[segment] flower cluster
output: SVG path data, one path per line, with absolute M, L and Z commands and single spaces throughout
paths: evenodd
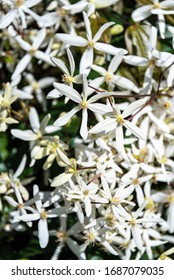
M 32 238 L 38 237 L 40 247 L 45 251 L 50 245 L 49 254 L 50 259 L 59 259 L 68 250 L 72 251 L 74 258 L 86 259 L 111 257 L 117 259 L 168 259 L 173 252 L 174 214 L 174 83 L 174 29 L 173 25 L 174 1 L 137 0 L 131 8 L 124 0 L 84 0 L 78 1 L 56 0 L 52 1 L 36 0 L 2 0 L 0 4 L 0 35 L 2 43 L 0 49 L 1 56 L 0 69 L 1 81 L 0 104 L 0 132 L 6 144 L 0 144 L 0 157 L 3 162 L 0 166 L 0 210 L 3 218 L 0 227 L 4 234 L 24 232 L 32 232 Z

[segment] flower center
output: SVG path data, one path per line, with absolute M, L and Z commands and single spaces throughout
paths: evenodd
M 162 156 L 160 160 L 161 165 L 162 164 L 165 164 L 167 160 L 168 159 L 164 156 Z
M 124 120 L 121 114 L 120 115 L 116 115 L 116 121 L 117 121 L 119 125 L 123 125 L 124 121 Z
M 40 213 L 40 215 L 41 219 L 45 220 L 46 219 L 48 215 L 47 211 L 44 211 Z
M 33 90 L 35 91 L 41 88 L 40 87 L 40 86 L 38 82 L 33 82 L 32 85 Z
M 74 77 L 68 76 L 67 74 L 63 74 L 62 77 L 62 81 L 68 83 L 69 83 L 69 84 L 74 82 Z
M 105 80 L 107 84 L 108 83 L 112 80 L 112 73 L 111 75 L 108 71 L 105 76 Z
M 22 0 L 17 0 L 13 1 L 15 2 L 15 7 L 17 8 L 21 7 L 24 3 L 26 1 Z
M 119 197 L 112 197 L 111 199 L 111 203 L 118 204 L 120 204 L 120 200 Z
M 35 54 L 37 50 L 38 49 L 32 48 L 31 48 L 29 52 L 31 55 L 35 55 Z
M 93 41 L 89 41 L 88 46 L 90 48 L 94 48 L 95 43 Z
M 67 238 L 67 233 L 63 231 L 58 231 L 57 233 L 56 231 L 56 235 L 57 239 L 56 242 L 64 242 Z
M 80 104 L 80 108 L 84 109 L 87 108 L 88 108 L 88 102 L 86 101 L 82 101 Z
M 134 185 L 138 185 L 139 184 L 139 180 L 136 178 L 135 177 L 132 181 L 133 186 Z
M 133 228 L 136 224 L 136 221 L 137 220 L 133 219 L 129 221 L 129 223 Z
M 153 5 L 153 9 L 160 9 L 161 7 L 160 3 L 157 3 Z

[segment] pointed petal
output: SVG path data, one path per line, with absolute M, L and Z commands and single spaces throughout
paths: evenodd
M 13 80 L 17 78 L 17 76 L 21 74 L 26 68 L 29 64 L 32 57 L 30 54 L 26 54 L 20 61 L 17 65 L 15 69 L 11 78 Z
M 114 124 L 116 127 L 116 121 L 112 119 L 108 118 L 110 119 L 106 119 L 102 121 L 97 124 L 91 129 L 90 128 L 89 133 L 95 134 L 105 130 L 108 129 L 109 126 Z
M 129 130 L 136 136 L 141 139 L 145 139 L 145 137 L 144 132 L 131 122 L 130 122 L 126 120 L 124 122 L 124 126 Z
M 65 64 L 61 59 L 53 57 L 51 57 L 52 62 L 64 73 L 68 75 L 70 74 L 68 69 L 67 68 Z
M 94 48 L 102 52 L 107 53 L 113 55 L 118 55 L 118 53 L 122 50 L 124 53 L 125 55 L 127 52 L 127 51 L 123 49 L 114 47 L 114 46 L 104 43 L 95 43 Z
M 75 62 L 72 54 L 69 48 L 67 48 L 67 53 L 69 61 L 70 67 L 70 72 L 71 76 L 73 76 L 75 71 Z
M 123 118 L 125 118 L 133 113 L 134 113 L 138 110 L 136 109 L 139 109 L 146 104 L 147 100 L 146 98 L 142 98 L 142 99 L 135 101 L 129 105 L 128 106 L 124 111 L 122 114 Z
M 80 36 L 73 35 L 61 33 L 58 33 L 54 36 L 56 36 L 56 39 L 62 41 L 66 44 L 68 44 L 72 46 L 76 46 L 83 47 L 88 45 L 88 40 L 87 40 L 84 38 Z
M 76 90 L 69 86 L 65 85 L 61 83 L 53 82 L 53 85 L 59 92 L 67 97 L 77 103 L 81 103 L 82 99 L 80 95 Z
M 85 24 L 86 30 L 86 35 L 88 40 L 91 41 L 92 39 L 92 33 L 90 25 L 90 22 L 86 13 L 84 12 L 83 11 L 83 16 Z
M 130 80 L 124 77 L 118 75 L 114 75 L 113 78 L 113 82 L 117 85 L 125 89 L 127 89 L 133 91 L 137 93 L 139 93 L 139 90 L 137 86 Z
M 38 235 L 40 246 L 41 248 L 45 248 L 47 246 L 49 239 L 48 227 L 47 220 L 45 219 L 40 219 L 38 223 Z
M 87 127 L 88 113 L 86 108 L 82 110 L 82 120 L 80 130 L 80 134 L 84 140 L 85 139 L 86 139 L 88 135 L 88 129 Z
M 147 66 L 148 64 L 148 59 L 146 58 L 132 55 L 128 55 L 124 57 L 124 60 L 127 64 L 135 66 Z
M 77 112 L 81 110 L 81 108 L 77 106 L 77 107 L 74 108 L 63 116 L 57 119 L 54 123 L 54 125 L 60 127 L 58 126 L 63 126 L 70 120 L 72 116 L 76 114 Z
M 80 74 L 86 74 L 88 75 L 90 71 L 90 67 L 93 63 L 94 56 L 94 52 L 93 48 L 87 48 L 83 54 L 80 61 L 80 71 L 79 69 Z
M 38 49 L 40 47 L 44 40 L 46 36 L 46 29 L 44 28 L 40 30 L 37 35 L 36 38 L 35 38 L 33 43 L 32 46 L 34 49 Z
M 17 129 L 12 129 L 11 132 L 12 135 L 17 138 L 25 141 L 33 141 L 37 139 L 36 135 L 30 130 L 24 130 L 24 131 Z
M 40 123 L 38 114 L 35 108 L 33 106 L 30 110 L 29 114 L 29 118 L 30 124 L 34 132 L 38 132 L 39 131 Z
M 93 38 L 94 43 L 95 42 L 99 40 L 106 29 L 107 29 L 115 23 L 113 22 L 107 22 L 109 23 L 104 23 L 106 24 L 102 25 Z
M 17 9 L 13 9 L 15 10 L 11 10 L 3 17 L 2 18 L 0 22 L 0 29 L 3 29 L 10 25 L 13 21 L 17 14 Z
M 145 5 L 145 6 L 137 8 L 132 14 L 132 19 L 136 22 L 137 22 L 141 21 L 145 19 L 151 15 L 151 11 L 153 7 L 153 5 Z
M 20 164 L 17 169 L 13 176 L 14 178 L 18 178 L 22 173 L 25 167 L 27 159 L 27 157 L 28 156 L 24 155 L 20 163 Z
M 66 183 L 73 175 L 73 173 L 63 173 L 54 178 L 51 184 L 51 187 L 58 187 Z
M 114 59 L 112 59 L 108 68 L 108 72 L 110 73 L 114 73 L 115 72 L 122 61 L 124 54 L 125 53 L 121 50 L 122 51 L 119 51 L 117 55 L 112 58 Z

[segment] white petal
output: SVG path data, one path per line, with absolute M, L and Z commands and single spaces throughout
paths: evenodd
M 138 109 L 142 107 L 147 101 L 147 99 L 146 98 L 142 98 L 142 99 L 135 101 L 129 105 L 128 106 L 124 111 L 122 114 L 123 118 L 125 118 L 133 113 L 134 114 L 137 110 Z
M 88 196 L 86 196 L 84 200 L 85 207 L 85 211 L 88 218 L 91 214 L 92 210 L 91 202 Z
M 72 54 L 69 48 L 67 48 L 67 53 L 70 65 L 71 72 L 70 70 L 71 73 L 70 73 L 72 77 L 74 75 L 75 69 L 75 62 Z
M 95 43 L 94 48 L 102 52 L 107 53 L 113 55 L 119 55 L 117 54 L 121 51 L 123 51 L 125 55 L 127 52 L 126 50 L 119 48 L 117 48 L 111 45 L 103 43 Z
M 39 131 L 40 123 L 38 114 L 35 108 L 33 106 L 30 110 L 29 114 L 29 118 L 30 124 L 34 132 L 38 132 Z
M 85 139 L 86 139 L 88 135 L 88 129 L 87 127 L 88 113 L 86 108 L 82 110 L 82 120 L 80 130 L 80 134 L 84 140 Z
M 54 178 L 51 184 L 51 187 L 57 187 L 62 185 L 66 183 L 73 175 L 72 173 L 63 173 Z
M 135 226 L 131 228 L 133 237 L 134 240 L 136 245 L 137 245 L 138 249 L 141 250 L 142 248 L 142 241 L 140 229 L 136 226 Z
M 58 66 L 59 69 L 64 73 L 68 75 L 70 75 L 69 71 L 66 66 L 64 62 L 60 59 L 59 58 L 51 57 L 51 59 L 56 66 Z
M 130 80 L 124 77 L 118 75 L 114 75 L 113 78 L 113 82 L 117 85 L 125 89 L 127 89 L 133 91 L 137 93 L 139 93 L 139 90 L 137 86 Z
M 145 6 L 137 8 L 132 14 L 132 17 L 135 22 L 141 21 L 145 19 L 151 15 L 151 11 L 153 6 L 151 5 L 145 5 Z
M 69 159 L 61 150 L 62 149 L 57 148 L 56 150 L 61 160 L 67 165 L 71 165 L 71 161 Z
M 84 12 L 83 11 L 83 16 L 85 24 L 86 30 L 86 35 L 88 40 L 91 41 L 92 39 L 92 33 L 90 25 L 90 22 L 86 13 Z
M 24 5 L 29 8 L 34 6 L 41 2 L 43 0 L 28 0 L 26 1 L 25 1 Z
M 107 106 L 103 104 L 99 103 L 93 103 L 95 104 L 90 104 L 88 105 L 88 109 L 89 109 L 94 112 L 100 114 L 105 114 L 106 112 L 110 112 L 110 108 Z
M 37 35 L 36 38 L 35 38 L 33 43 L 32 46 L 34 49 L 38 49 L 43 42 L 46 36 L 46 29 L 44 28 L 40 30 Z
M 123 129 L 122 125 L 118 125 L 116 128 L 116 146 L 119 152 L 120 150 L 120 152 L 124 151 L 124 140 L 123 133 Z
M 107 22 L 109 23 L 104 23 L 106 24 L 102 25 L 93 38 L 94 43 L 95 42 L 98 41 L 101 37 L 104 31 L 114 24 L 114 22 Z
M 0 22 L 0 29 L 3 29 L 10 25 L 13 21 L 17 14 L 17 9 L 13 9 L 15 10 L 11 10 L 3 17 L 2 18 Z
M 74 46 L 79 46 L 83 47 L 88 45 L 88 40 L 87 40 L 80 36 L 78 36 L 67 34 L 63 34 L 57 33 L 56 35 L 56 39 L 62 41 L 67 44 Z
M 90 71 L 90 67 L 93 63 L 94 56 L 94 52 L 93 48 L 87 48 L 83 54 L 80 61 L 80 65 L 79 67 L 80 71 L 79 69 L 80 74 L 86 74 L 88 75 Z
M 144 132 L 131 122 L 130 122 L 126 120 L 124 120 L 124 126 L 132 132 L 132 134 L 133 134 L 139 138 L 144 139 L 145 139 L 145 137 Z
M 22 49 L 23 49 L 27 52 L 29 52 L 31 49 L 31 45 L 27 42 L 20 37 L 22 36 L 17 36 L 16 39 L 17 43 L 18 42 Z
M 61 97 L 63 95 L 56 89 L 54 89 L 48 93 L 47 98 L 48 99 L 52 99 Z
M 29 64 L 32 57 L 30 54 L 26 54 L 20 61 L 17 65 L 15 69 L 11 78 L 13 80 L 17 78 L 17 76 L 21 74 L 26 68 Z
M 125 53 L 121 50 L 122 51 L 119 51 L 117 55 L 112 58 L 114 59 L 112 59 L 108 68 L 108 72 L 110 73 L 114 73 L 115 72 L 122 61 L 124 54 Z
M 8 202 L 9 204 L 16 208 L 18 205 L 18 204 L 13 198 L 9 196 L 5 196 L 5 198 Z
M 169 128 L 163 121 L 159 119 L 154 115 L 150 112 L 148 112 L 148 115 L 151 120 L 156 124 L 158 128 L 164 132 L 169 133 L 170 133 L 170 129 Z
M 104 76 L 105 76 L 107 72 L 103 67 L 96 65 L 92 65 L 91 68 L 92 69 L 98 73 Z
M 95 134 L 105 130 L 109 128 L 108 127 L 114 124 L 116 127 L 116 121 L 112 119 L 108 118 L 110 119 L 106 119 L 102 121 L 97 124 L 91 129 L 90 128 L 89 133 Z
M 36 135 L 30 130 L 24 130 L 24 131 L 17 129 L 12 129 L 11 132 L 11 134 L 15 137 L 25 141 L 33 141 L 37 139 Z
M 72 116 L 76 114 L 77 112 L 81 110 L 81 108 L 77 106 L 78 107 L 73 108 L 70 112 L 67 113 L 63 116 L 57 119 L 54 123 L 54 125 L 60 127 L 58 126 L 63 126 L 70 120 Z
M 80 95 L 76 90 L 71 87 L 67 85 L 65 85 L 61 83 L 54 82 L 53 84 L 54 86 L 59 92 L 67 97 L 77 103 L 81 103 L 82 99 Z
M 51 61 L 50 56 L 43 52 L 39 50 L 37 50 L 34 55 L 37 59 L 45 62 L 49 64 L 50 65 L 55 66 L 53 62 Z
M 27 159 L 27 157 L 28 156 L 24 155 L 20 163 L 20 164 L 17 169 L 13 176 L 13 177 L 18 178 L 22 173 L 25 167 Z
M 128 55 L 124 57 L 125 62 L 130 65 L 137 66 L 147 66 L 148 62 L 148 59 L 146 58 L 132 55 Z
M 49 239 L 48 227 L 47 220 L 45 219 L 40 219 L 38 223 L 38 235 L 40 246 L 41 248 L 45 248 L 47 246 Z

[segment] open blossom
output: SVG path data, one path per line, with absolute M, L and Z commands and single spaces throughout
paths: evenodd
M 97 94 L 89 98 L 88 97 L 89 93 L 88 92 L 88 86 L 86 77 L 83 74 L 83 92 L 81 96 L 75 89 L 74 89 L 68 86 L 58 83 L 54 82 L 54 85 L 57 90 L 71 100 L 78 104 L 77 106 L 63 116 L 59 117 L 54 124 L 56 126 L 62 126 L 66 124 L 70 119 L 74 115 L 78 112 L 82 110 L 82 118 L 80 130 L 80 134 L 82 138 L 86 139 L 88 135 L 88 129 L 87 125 L 88 117 L 88 110 L 101 114 L 103 114 L 106 112 L 110 111 L 110 108 L 109 108 L 105 105 L 101 103 L 96 103 L 96 101 L 102 98 L 110 96 L 109 95 L 109 93 L 107 93 Z
M 159 0 L 151 0 L 152 3 L 142 6 L 138 7 L 132 14 L 132 16 L 133 20 L 137 22 L 145 19 L 152 15 L 157 15 L 158 19 L 158 23 L 161 37 L 164 39 L 165 37 L 165 15 L 170 15 L 174 14 L 174 5 L 173 1 L 168 0 L 159 2 Z
M 54 65 L 51 61 L 49 56 L 44 52 L 40 50 L 39 49 L 41 45 L 45 39 L 46 35 L 46 29 L 44 28 L 40 30 L 39 30 L 37 35 L 33 41 L 34 42 L 30 45 L 29 43 L 22 39 L 22 37 L 18 35 L 15 39 L 16 39 L 21 48 L 27 52 L 19 62 L 16 67 L 12 75 L 11 79 L 14 80 L 26 69 L 33 57 L 37 58 L 37 59 L 45 62 L 49 64 L 50 65 Z
M 104 31 L 115 23 L 109 22 L 100 27 L 100 28 L 94 36 L 92 36 L 92 31 L 90 26 L 90 22 L 85 12 L 83 12 L 83 14 L 86 30 L 86 35 L 87 39 L 83 38 L 83 37 L 67 34 L 56 33 L 56 37 L 57 39 L 63 41 L 63 42 L 72 46 L 86 47 L 86 49 L 82 55 L 79 68 L 80 68 L 80 73 L 85 74 L 89 73 L 90 69 L 86 69 L 89 67 L 93 64 L 94 56 L 94 49 L 95 49 L 102 52 L 107 53 L 114 55 L 116 55 L 120 49 L 108 44 L 99 42 L 98 41 L 101 37 Z M 126 53 L 125 49 L 124 51 L 123 49 L 124 53 Z
M 142 131 L 130 121 L 126 119 L 129 116 L 134 113 L 146 103 L 146 99 L 142 99 L 134 102 L 127 107 L 122 113 L 117 105 L 113 105 L 112 111 L 113 112 L 108 114 L 108 117 L 97 124 L 91 129 L 90 128 L 89 133 L 98 133 L 102 131 L 104 131 L 107 133 L 111 131 L 115 130 L 116 145 L 118 150 L 118 151 L 122 152 L 124 151 L 123 132 L 123 127 L 124 127 L 131 131 L 131 133 L 135 135 L 136 137 L 144 139 L 146 137 L 144 136 L 143 135 L 143 131 Z M 107 113 L 106 110 L 105 113 Z
M 20 19 L 22 24 L 22 28 L 26 28 L 27 26 L 26 19 L 26 15 L 24 14 L 27 14 L 34 18 L 36 20 L 40 19 L 39 18 L 39 16 L 30 9 L 32 7 L 36 5 L 42 1 L 43 0 L 26 0 L 28 1 L 20 0 L 11 0 L 5 1 L 7 0 L 1 0 L 2 4 L 8 5 L 10 9 L 8 13 L 4 15 L 0 21 L 0 29 L 3 29 L 10 25 L 14 20 L 16 20 Z

